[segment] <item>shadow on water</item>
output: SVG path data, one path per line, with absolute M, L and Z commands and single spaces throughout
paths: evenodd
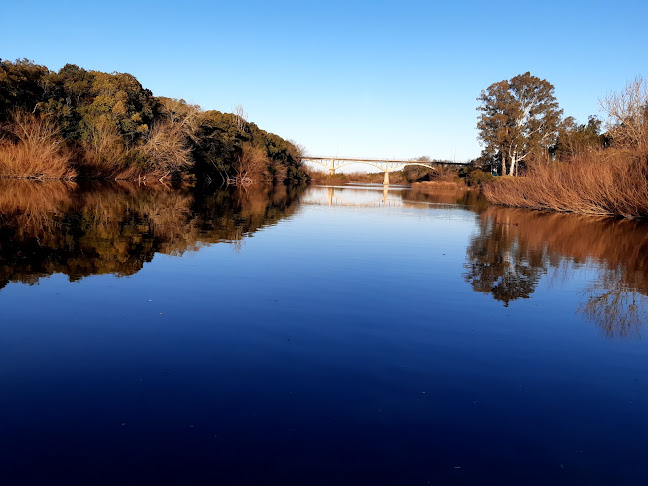
M 145 262 L 151 261 L 155 253 L 180 254 L 212 243 L 227 242 L 239 249 L 245 237 L 294 213 L 297 207 L 298 194 L 304 189 L 280 187 L 250 187 L 243 189 L 217 190 L 196 192 L 188 188 L 171 189 L 161 185 L 144 187 L 131 184 L 94 184 L 83 186 L 56 181 L 41 182 L 0 180 L 0 290 L 10 282 L 36 283 L 40 278 L 56 273 L 67 274 L 72 282 L 96 274 L 132 275 L 138 272 Z
M 489 293 L 506 306 L 516 299 L 529 298 L 536 289 L 541 277 L 548 274 L 556 279 L 571 272 L 574 267 L 590 268 L 597 273 L 596 281 L 587 288 L 579 312 L 586 320 L 596 323 L 608 337 L 638 335 L 641 325 L 648 321 L 648 224 L 639 222 L 602 219 L 585 216 L 540 213 L 526 210 L 491 207 L 479 213 L 478 230 L 467 249 L 466 280 L 476 292 Z

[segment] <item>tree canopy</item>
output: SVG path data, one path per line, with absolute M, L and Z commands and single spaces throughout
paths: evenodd
M 478 120 L 479 137 L 487 156 L 498 158 L 501 162 L 503 175 L 507 170 L 507 160 L 509 164 L 509 174 L 514 176 L 519 163 L 532 155 L 546 154 L 557 138 L 562 112 L 554 95 L 554 86 L 547 81 L 534 76 L 529 72 L 492 84 L 477 98 L 482 104 L 477 108 L 480 112 Z

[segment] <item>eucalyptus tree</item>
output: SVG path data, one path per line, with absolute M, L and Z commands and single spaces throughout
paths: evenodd
M 506 174 L 508 160 L 510 176 L 516 174 L 517 165 L 532 154 L 538 155 L 547 153 L 549 147 L 555 143 L 562 114 L 554 94 L 554 86 L 547 81 L 534 76 L 529 72 L 495 83 L 482 92 L 478 100 L 482 103 L 477 109 L 480 113 L 478 120 L 479 137 L 486 155 L 500 159 L 502 164 L 502 173 Z

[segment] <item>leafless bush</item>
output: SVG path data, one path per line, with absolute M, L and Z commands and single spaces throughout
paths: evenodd
M 151 130 L 144 145 L 139 150 L 148 163 L 148 174 L 160 176 L 158 178 L 163 179 L 172 174 L 187 168 L 192 165 L 191 151 L 187 144 L 181 123 L 169 120 L 155 125 Z
M 244 144 L 241 150 L 241 154 L 233 165 L 234 175 L 228 179 L 228 184 L 239 185 L 247 185 L 267 181 L 268 177 L 268 160 L 265 152 L 261 149 L 248 144 Z
M 12 121 L 4 127 L 5 136 L 0 138 L 0 177 L 50 179 L 70 179 L 75 177 L 76 173 L 70 166 L 70 154 L 65 148 L 56 126 L 50 119 L 37 116 L 33 114 L 18 111 L 13 114 Z
M 627 83 L 623 92 L 610 94 L 598 102 L 609 117 L 608 129 L 615 143 L 623 147 L 638 150 L 640 154 L 644 155 L 648 154 L 648 83 L 641 76 Z

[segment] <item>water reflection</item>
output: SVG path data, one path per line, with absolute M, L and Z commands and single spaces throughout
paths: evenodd
M 645 223 L 557 214 L 551 214 L 496 207 L 489 207 L 480 213 L 478 234 L 474 236 L 468 248 L 465 278 L 476 292 L 489 293 L 507 307 L 512 300 L 530 297 L 535 290 L 542 275 L 552 272 L 554 276 L 578 268 L 593 269 L 598 273 L 594 283 L 587 288 L 579 313 L 588 320 L 596 323 L 608 337 L 637 334 L 642 323 L 648 321 L 648 227 Z
M 301 199 L 303 204 L 355 207 L 400 207 L 427 208 L 431 205 L 452 205 L 469 206 L 471 210 L 479 212 L 488 206 L 487 200 L 477 191 L 450 189 L 436 190 L 432 192 L 398 185 L 385 186 L 381 184 L 360 184 L 356 185 L 336 186 L 313 186 Z
M 130 184 L 94 184 L 86 186 L 54 181 L 41 183 L 2 180 L 0 184 L 0 290 L 10 282 L 36 283 L 41 277 L 63 272 L 72 281 L 96 274 L 133 275 L 158 252 L 177 255 L 214 243 L 227 242 L 239 249 L 246 236 L 295 213 L 299 204 L 364 207 L 396 207 L 427 209 L 440 205 L 461 206 L 477 213 L 477 231 L 467 247 L 464 277 L 475 292 L 487 293 L 507 307 L 514 300 L 531 298 L 544 275 L 555 278 L 595 271 L 594 281 L 581 296 L 580 315 L 599 326 L 607 336 L 637 335 L 643 322 L 648 322 L 648 226 L 644 223 L 490 207 L 478 193 L 462 191 L 424 192 L 401 187 L 312 187 L 304 194 L 301 188 L 274 187 L 254 187 L 243 189 L 199 191 L 189 188 L 169 188 L 161 185 L 144 187 Z
M 42 277 L 57 273 L 67 274 L 72 282 L 86 276 L 107 273 L 123 276 L 137 273 L 156 253 L 179 254 L 210 243 L 229 242 L 238 247 L 245 236 L 294 213 L 299 189 L 257 187 L 240 190 L 198 192 L 187 189 L 170 189 L 161 185 L 145 187 L 128 184 L 96 184 L 81 188 L 76 185 L 55 181 L 41 183 L 0 180 L 0 289 L 10 282 L 35 283 Z

